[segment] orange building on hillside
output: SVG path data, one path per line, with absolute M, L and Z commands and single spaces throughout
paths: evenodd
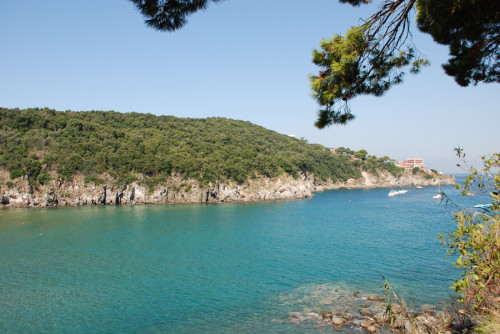
M 425 168 L 424 160 L 421 158 L 413 158 L 411 159 L 407 159 L 401 162 L 396 163 L 396 166 L 407 169 L 412 169 L 416 167 L 418 167 L 423 170 L 427 170 L 426 166 Z

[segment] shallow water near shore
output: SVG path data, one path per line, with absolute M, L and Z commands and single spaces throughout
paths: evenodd
M 63 208 L 51 209 L 4 209 L 0 216 L 0 333 L 39 333 L 44 332 L 101 333 L 330 333 L 333 329 L 289 323 L 289 314 L 317 307 L 326 310 L 335 307 L 335 302 L 309 298 L 319 287 L 333 286 L 347 295 L 354 291 L 383 294 L 381 274 L 394 284 L 406 298 L 416 304 L 437 303 L 451 293 L 449 286 L 458 274 L 436 236 L 453 230 L 452 212 L 455 208 L 442 206 L 431 198 L 438 188 L 431 187 L 422 189 L 410 188 L 407 194 L 391 198 L 387 197 L 388 189 L 330 191 L 316 194 L 311 199 L 267 202 L 222 204 Z M 464 208 L 483 202 L 477 197 L 464 198 L 452 187 L 443 187 L 444 191 Z

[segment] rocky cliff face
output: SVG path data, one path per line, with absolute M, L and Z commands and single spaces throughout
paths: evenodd
M 334 189 L 369 188 L 423 186 L 451 185 L 455 183 L 454 176 L 440 175 L 428 180 L 422 175 L 413 175 L 406 173 L 398 178 L 387 172 L 380 172 L 378 176 L 364 172 L 361 179 L 351 179 L 346 182 L 319 181 L 313 176 L 302 175 L 296 179 L 290 176 L 281 176 L 273 179 L 261 177 L 249 180 L 247 184 L 240 185 L 230 182 L 218 183 L 201 188 L 195 180 L 183 180 L 179 177 L 173 177 L 163 184 L 151 189 L 139 182 L 133 182 L 129 184 L 117 185 L 108 175 L 106 184 L 96 185 L 92 183 L 85 183 L 83 176 L 75 176 L 71 182 L 53 180 L 37 189 L 32 189 L 25 178 L 12 179 L 12 184 L 0 184 L 1 203 L 0 207 L 43 207 L 97 205 L 124 205 L 147 204 L 180 203 L 209 203 L 239 201 L 252 201 L 303 198 L 311 197 L 313 192 Z M 0 170 L 0 178 L 8 181 L 8 173 Z

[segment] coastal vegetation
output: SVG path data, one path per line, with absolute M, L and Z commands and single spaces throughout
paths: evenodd
M 457 224 L 456 230 L 444 236 L 440 235 L 441 242 L 447 249 L 449 256 L 456 256 L 455 265 L 462 270 L 462 275 L 453 285 L 454 290 L 460 295 L 459 300 L 461 307 L 460 313 L 463 320 L 459 323 L 465 328 L 457 328 L 463 330 L 470 328 L 479 333 L 500 333 L 500 213 L 500 153 L 495 153 L 489 157 L 483 157 L 483 168 L 479 170 L 465 165 L 470 174 L 467 178 L 464 185 L 457 185 L 464 196 L 470 194 L 484 194 L 488 196 L 490 203 L 486 203 L 476 211 L 462 209 L 453 217 Z M 465 154 L 459 147 L 456 154 L 465 162 Z
M 60 111 L 49 109 L 14 109 L 0 108 L 0 166 L 8 170 L 10 179 L 26 177 L 31 187 L 46 184 L 54 178 L 69 180 L 77 173 L 85 175 L 85 183 L 92 182 L 97 185 L 104 183 L 103 174 L 108 173 L 120 184 L 128 184 L 137 180 L 139 175 L 143 175 L 143 181 L 151 185 L 159 184 L 175 173 L 185 179 L 194 179 L 201 185 L 226 180 L 243 183 L 250 178 L 261 176 L 270 178 L 285 174 L 296 177 L 300 174 L 313 175 L 320 180 L 345 181 L 350 178 L 360 178 L 362 169 L 376 174 L 378 170 L 386 170 L 394 174 L 401 173 L 401 169 L 394 165 L 394 161 L 387 157 L 378 158 L 367 154 L 364 149 L 357 152 L 343 148 L 336 155 L 320 144 L 310 144 L 305 140 L 283 135 L 248 122 L 221 118 L 191 119 L 135 113 L 124 114 L 112 111 L 92 111 L 88 112 Z
M 459 209 L 454 215 L 454 220 L 457 225 L 455 230 L 445 235 L 440 234 L 441 245 L 446 248 L 448 256 L 455 256 L 454 265 L 461 270 L 461 276 L 450 286 L 458 295 L 453 295 L 445 302 L 442 313 L 438 315 L 439 321 L 431 324 L 427 323 L 424 327 L 417 324 L 419 312 L 409 312 L 403 297 L 395 291 L 391 284 L 384 278 L 384 284 L 386 304 L 386 315 L 392 325 L 397 322 L 400 315 L 407 323 L 406 332 L 414 334 L 433 333 L 472 333 L 481 334 L 500 333 L 500 153 L 495 153 L 488 157 L 483 155 L 483 167 L 479 170 L 468 165 L 466 161 L 466 155 L 461 148 L 456 148 L 457 155 L 464 163 L 458 167 L 464 167 L 469 173 L 464 184 L 457 184 L 456 188 L 462 191 L 463 196 L 485 195 L 489 202 L 479 206 L 473 210 L 461 208 L 445 194 L 444 204 Z M 393 312 L 394 305 L 405 312 Z
M 277 133 L 247 122 L 220 118 L 190 119 L 134 113 L 126 114 L 109 111 L 76 112 L 45 109 L 0 109 L 0 167 L 8 171 L 9 179 L 25 178 L 33 189 L 55 180 L 70 180 L 77 174 L 84 174 L 84 183 L 105 184 L 104 174 L 109 174 L 117 184 L 128 184 L 140 180 L 151 186 L 161 183 L 173 175 L 179 175 L 184 179 L 195 179 L 201 186 L 226 179 L 241 184 L 252 178 L 262 176 L 270 178 L 285 174 L 297 177 L 301 174 L 314 176 L 321 180 L 345 181 L 350 178 L 360 178 L 362 170 L 375 174 L 384 169 L 395 175 L 402 172 L 389 157 L 376 158 L 364 150 L 354 152 L 347 148 L 332 154 L 326 147 Z M 316 125 L 319 129 L 334 124 L 345 124 L 354 118 L 348 104 L 351 99 L 363 94 L 381 96 L 393 86 L 402 83 L 405 69 L 415 74 L 430 62 L 420 56 L 413 45 L 405 45 L 411 36 L 409 18 L 413 8 L 417 9 L 417 25 L 422 32 L 431 34 L 435 41 L 450 47 L 450 58 L 443 69 L 462 86 L 484 82 L 500 82 L 499 51 L 500 4 L 492 0 L 464 1 L 418 0 L 387 1 L 382 1 L 378 11 L 360 25 L 321 43 L 321 49 L 313 52 L 313 63 L 320 67 L 318 74 L 310 77 L 312 89 L 321 108 Z M 500 156 L 497 152 L 490 158 L 484 158 L 483 170 L 471 169 L 471 174 L 462 188 L 463 194 L 483 192 L 489 195 L 490 203 L 476 211 L 460 210 L 455 216 L 456 230 L 440 238 L 449 255 L 457 257 L 455 265 L 464 271 L 452 286 L 459 295 L 457 307 L 449 320 L 448 328 L 462 332 L 498 333 L 500 329 L 500 175 L 496 173 L 500 167 Z M 132 1 L 148 19 L 147 23 L 158 29 L 175 30 L 185 24 L 185 16 L 205 7 L 209 1 Z M 427 173 L 415 167 L 413 175 L 424 173 L 425 178 L 432 179 L 437 172 Z M 371 2 L 356 0 L 339 0 L 354 5 Z M 182 191 L 189 192 L 193 185 L 181 182 Z M 13 186 L 12 180 L 0 180 L 8 188 Z M 411 332 L 418 332 L 416 325 L 411 324 Z M 459 157 L 465 157 L 459 149 Z

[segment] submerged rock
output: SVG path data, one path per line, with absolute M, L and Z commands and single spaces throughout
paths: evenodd
M 362 315 L 371 317 L 375 315 L 374 314 L 368 310 L 364 309 L 360 311 L 361 316 Z
M 375 315 L 374 317 L 375 321 L 379 324 L 384 324 L 387 320 L 385 316 L 383 315 Z
M 375 322 L 375 320 L 374 320 L 370 318 L 371 319 L 365 319 L 361 321 L 360 325 L 361 327 L 365 327 L 365 328 L 374 324 Z
M 366 298 L 371 301 L 383 301 L 385 300 L 384 297 L 371 294 L 371 295 L 366 296 L 368 297 Z
M 369 333 L 386 334 L 393 333 L 400 334 L 407 333 L 412 326 L 409 320 L 403 316 L 402 309 L 399 305 L 391 305 L 399 313 L 395 313 L 392 323 L 385 313 L 386 305 L 383 297 L 375 295 L 366 295 L 358 291 L 342 290 L 342 285 L 324 284 L 313 286 L 307 286 L 293 291 L 290 295 L 280 296 L 279 300 L 284 306 L 295 310 L 302 309 L 301 312 L 289 312 L 287 322 L 296 326 L 313 326 L 319 328 L 326 326 L 333 326 L 334 330 L 344 333 Z M 440 325 L 436 319 L 437 313 L 429 306 L 425 306 L 426 311 L 409 311 L 416 327 L 422 330 Z M 328 309 L 317 313 L 310 310 L 323 308 L 325 300 L 329 300 Z

